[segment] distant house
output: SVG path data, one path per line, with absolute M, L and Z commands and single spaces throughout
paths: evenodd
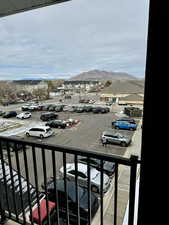
M 99 87 L 101 85 L 101 81 L 94 81 L 78 80 L 71 80 L 69 81 L 64 81 L 63 86 L 64 89 L 67 90 L 73 91 L 80 90 L 90 91 L 91 89 L 95 87 Z
M 144 82 L 139 80 L 115 80 L 117 81 L 113 81 L 111 85 L 108 87 L 102 90 L 100 97 L 100 100 L 103 101 L 112 101 L 118 103 L 122 102 L 123 101 L 127 101 L 131 100 L 133 102 L 137 102 L 137 101 L 143 104 L 144 88 Z
M 12 82 L 17 86 L 17 87 L 26 91 L 31 92 L 36 89 L 46 89 L 47 91 L 48 85 L 45 81 L 41 80 L 16 80 Z

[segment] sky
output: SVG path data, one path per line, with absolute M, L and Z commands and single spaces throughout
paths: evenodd
M 146 52 L 148 21 L 148 14 L 149 0 L 144 0 L 72 0 L 72 1 L 46 7 L 0 18 L 0 80 L 10 80 L 30 78 L 61 79 L 59 78 L 67 79 L 82 72 L 88 71 L 96 69 L 117 72 L 126 72 L 138 78 L 144 78 L 145 70 Z

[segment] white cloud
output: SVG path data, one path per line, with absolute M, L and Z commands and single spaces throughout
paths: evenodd
M 99 69 L 119 70 L 123 67 L 128 73 L 136 73 L 132 75 L 143 76 L 145 63 L 146 42 L 147 32 L 148 4 L 148 0 L 137 1 L 133 0 L 106 0 L 106 2 L 101 0 L 76 0 L 57 5 L 31 11 L 7 17 L 1 19 L 0 24 L 1 35 L 0 36 L 0 79 L 4 79 L 4 74 L 9 80 L 19 76 L 23 78 L 30 74 L 34 74 L 34 76 L 40 76 L 37 74 L 48 74 L 55 77 L 66 74 L 75 74 L 76 72 L 89 70 L 94 68 Z

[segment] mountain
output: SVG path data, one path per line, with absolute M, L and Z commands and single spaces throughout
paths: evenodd
M 81 73 L 78 75 L 72 77 L 68 80 L 99 80 L 103 81 L 107 80 L 122 79 L 137 79 L 137 78 L 127 73 L 123 72 L 116 72 L 106 71 L 96 70 L 92 70 L 90 71 Z

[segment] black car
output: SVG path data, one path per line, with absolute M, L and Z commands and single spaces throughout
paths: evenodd
M 93 158 L 88 159 L 87 157 L 79 157 L 78 160 L 79 164 L 80 163 L 86 164 L 89 163 L 89 165 L 95 168 L 99 171 L 101 171 L 101 160 Z M 112 176 L 114 174 L 115 170 L 115 163 L 106 161 L 103 161 L 103 172 L 109 176 Z
M 3 118 L 7 118 L 16 117 L 17 114 L 16 111 L 8 111 L 10 112 L 6 112 L 3 116 Z
M 84 106 L 84 112 L 92 112 L 93 107 L 91 106 Z
M 56 184 L 57 196 L 56 195 L 55 187 L 53 179 L 47 183 L 47 189 L 48 197 L 49 201 L 56 202 L 56 198 L 58 197 L 58 204 L 60 217 L 65 218 L 66 218 L 66 205 L 67 207 L 66 200 L 66 193 L 68 198 L 69 218 L 71 224 L 77 224 L 77 211 L 76 190 L 76 186 L 74 182 L 67 181 L 67 191 L 65 194 L 65 189 L 64 180 L 60 179 L 56 180 Z M 86 225 L 88 220 L 88 190 L 84 188 L 78 186 L 79 205 L 80 223 L 80 224 L 84 224 Z M 96 213 L 98 209 L 99 205 L 98 199 L 95 194 L 91 192 L 90 194 L 91 196 L 91 218 L 93 218 Z M 44 186 L 41 187 L 44 189 Z
M 62 120 L 52 120 L 48 122 L 44 125 L 54 128 L 64 128 L 62 129 L 66 128 L 67 124 L 66 121 Z
M 46 121 L 53 120 L 58 118 L 58 114 L 52 112 L 48 112 L 46 113 L 42 113 L 40 117 L 40 118 L 42 121 Z
M 92 112 L 95 113 L 101 113 L 102 108 L 100 107 L 93 107 Z

